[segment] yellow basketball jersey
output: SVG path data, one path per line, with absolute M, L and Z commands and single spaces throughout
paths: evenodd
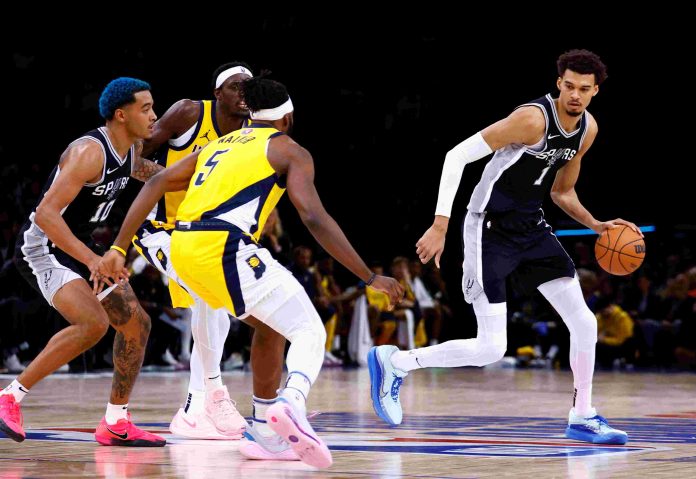
M 231 133 L 209 144 L 199 155 L 196 168 L 183 201 L 180 205 L 176 218 L 180 222 L 211 222 L 234 225 L 244 233 L 258 240 L 269 215 L 280 199 L 285 191 L 285 179 L 278 176 L 266 157 L 268 140 L 283 133 L 265 124 L 253 123 L 247 127 Z
M 216 101 L 203 100 L 199 102 L 201 106 L 199 117 L 193 128 L 193 133 L 185 139 L 183 144 L 178 145 L 176 139 L 170 141 L 168 147 L 164 148 L 156 157 L 157 163 L 166 167 L 170 167 L 191 153 L 201 149 L 211 141 L 215 140 L 222 136 L 215 119 L 215 113 Z M 176 192 L 167 192 L 157 205 L 157 211 L 153 219 L 158 227 L 174 227 L 177 211 L 185 195 L 185 190 Z

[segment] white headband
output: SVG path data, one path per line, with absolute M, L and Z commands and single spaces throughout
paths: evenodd
M 253 74 L 246 68 L 242 66 L 236 66 L 223 71 L 219 74 L 216 80 L 216 84 L 215 89 L 220 88 L 225 81 L 230 77 L 236 74 L 246 74 L 253 78 Z
M 251 111 L 250 114 L 251 119 L 258 120 L 264 120 L 271 121 L 280 119 L 288 113 L 295 111 L 290 97 L 286 102 L 277 107 L 270 109 L 264 109 L 256 111 Z

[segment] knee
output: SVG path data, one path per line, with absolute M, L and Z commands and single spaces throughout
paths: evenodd
M 139 323 L 141 332 L 149 336 L 151 329 L 152 325 L 150 316 L 140 307 L 139 316 Z
M 304 344 L 311 344 L 311 347 L 323 350 L 327 336 L 324 325 L 318 315 L 311 317 L 302 327 L 298 328 L 287 338 L 291 343 L 295 341 L 301 340 L 308 341 Z
M 476 366 L 484 366 L 498 361 L 504 357 L 507 347 L 506 341 L 489 342 L 479 341 L 478 344 L 478 350 L 474 360 Z
M 254 343 L 265 348 L 275 349 L 280 348 L 284 348 L 285 344 L 285 338 L 280 334 L 265 324 L 259 322 L 254 331 Z
M 587 308 L 583 308 L 585 309 L 577 312 L 572 320 L 573 324 L 571 331 L 572 340 L 582 349 L 587 349 L 592 347 L 596 344 L 598 331 L 596 316 Z
M 108 317 L 99 317 L 98 315 L 83 325 L 82 330 L 82 337 L 87 348 L 94 346 L 107 332 L 109 325 Z

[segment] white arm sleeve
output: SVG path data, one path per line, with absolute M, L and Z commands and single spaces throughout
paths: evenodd
M 493 151 L 483 138 L 480 132 L 479 132 L 460 143 L 447 153 L 443 167 L 435 215 L 450 217 L 452 207 L 461 179 L 465 165 L 473 162 L 484 157 Z

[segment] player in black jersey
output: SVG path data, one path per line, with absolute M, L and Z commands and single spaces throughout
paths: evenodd
M 463 227 L 464 259 L 463 289 L 465 300 L 473 305 L 478 325 L 477 338 L 451 341 L 434 346 L 402 352 L 393 346 L 374 347 L 369 356 L 373 403 L 377 414 L 390 424 L 400 424 L 402 417 L 398 388 L 408 371 L 424 367 L 484 366 L 502 358 L 506 350 L 506 277 L 513 275 L 515 280 L 529 288 L 538 288 L 559 313 L 571 333 L 570 363 L 574 374 L 575 394 L 566 437 L 596 443 L 624 444 L 628 439 L 625 433 L 610 427 L 591 405 L 591 392 L 597 334 L 596 319 L 585 303 L 573 263 L 545 221 L 541 207 L 544 196 L 550 190 L 553 201 L 574 219 L 597 232 L 623 225 L 639 231 L 635 224 L 622 220 L 598 221 L 581 205 L 574 187 L 579 174 L 581 160 L 597 135 L 597 123 L 586 109 L 606 77 L 606 67 L 597 55 L 586 50 L 571 50 L 557 58 L 559 98 L 548 95 L 517 108 L 508 116 L 469 138 L 447 153 L 443 169 L 434 223 L 417 243 L 417 253 L 423 264 L 434 258 L 438 268 L 453 202 L 465 165 L 495 151 L 471 197 Z
M 68 146 L 48 179 L 39 203 L 18 236 L 15 261 L 21 273 L 70 324 L 52 337 L 44 349 L 18 377 L 0 393 L 0 430 L 16 441 L 23 441 L 25 437 L 20 402 L 29 390 L 39 381 L 97 343 L 111 324 L 116 330 L 113 355 L 114 369 L 111 395 L 106 413 L 95 433 L 97 441 L 105 445 L 142 446 L 164 446 L 165 439 L 141 430 L 131 423 L 127 409 L 129 397 L 141 366 L 150 328 L 150 319 L 141 307 L 126 279 L 126 270 L 120 273 L 111 287 L 96 295 L 107 279 L 96 275 L 96 266 L 101 257 L 94 250 L 91 233 L 106 220 L 114 204 L 131 177 L 145 181 L 163 167 L 141 158 L 138 143 L 151 136 L 156 118 L 149 84 L 137 79 L 121 77 L 110 82 L 102 93 L 99 102 L 100 113 L 106 121 L 106 126 L 88 132 Z M 94 279 L 94 288 L 87 283 L 89 279 Z

